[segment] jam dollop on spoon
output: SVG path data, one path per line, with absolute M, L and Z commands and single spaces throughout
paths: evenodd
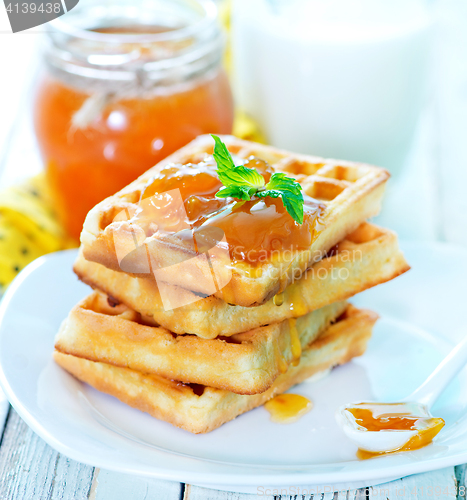
M 422 385 L 407 397 L 397 402 L 357 402 L 341 406 L 336 413 L 336 420 L 346 435 L 359 449 L 357 455 L 360 459 L 364 459 L 391 453 L 414 450 L 428 445 L 444 426 L 444 419 L 431 416 L 430 409 L 449 383 L 467 363 L 467 337 L 446 356 Z

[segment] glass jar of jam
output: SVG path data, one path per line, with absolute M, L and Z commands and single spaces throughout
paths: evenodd
M 71 235 L 78 239 L 86 213 L 98 202 L 122 188 L 152 166 L 199 135 L 205 133 L 230 133 L 233 119 L 233 106 L 230 87 L 221 65 L 223 42 L 217 19 L 216 7 L 212 0 L 163 0 L 134 4 L 130 0 L 112 3 L 99 0 L 79 5 L 65 16 L 50 23 L 46 53 L 46 70 L 37 90 L 34 109 L 35 131 L 61 219 Z

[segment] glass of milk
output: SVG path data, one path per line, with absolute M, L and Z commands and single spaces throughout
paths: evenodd
M 235 86 L 239 105 L 259 122 L 270 143 L 278 147 L 304 153 L 373 163 L 395 170 L 401 165 L 410 147 L 425 98 L 432 29 L 429 1 L 419 0 L 233 0 L 233 51 L 235 70 Z

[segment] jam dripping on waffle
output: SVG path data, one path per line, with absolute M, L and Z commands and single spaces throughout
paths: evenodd
M 172 164 L 165 167 L 147 183 L 141 194 L 140 205 L 145 207 L 134 215 L 130 221 L 143 227 L 148 237 L 156 233 L 165 234 L 173 234 L 187 242 L 193 240 L 195 246 L 201 239 L 203 248 L 195 250 L 202 252 L 215 245 L 225 237 L 233 262 L 245 261 L 251 264 L 258 264 L 269 259 L 274 252 L 303 250 L 310 247 L 320 231 L 320 222 L 325 210 L 325 205 L 304 194 L 304 217 L 303 224 L 298 224 L 287 212 L 280 198 L 253 198 L 249 201 L 238 201 L 231 198 L 223 199 L 214 197 L 222 186 L 217 176 L 215 161 L 209 156 L 205 161 L 196 164 L 176 165 Z M 243 165 L 259 171 L 267 183 L 275 170 L 266 162 L 251 156 Z M 202 237 L 193 237 L 193 231 Z

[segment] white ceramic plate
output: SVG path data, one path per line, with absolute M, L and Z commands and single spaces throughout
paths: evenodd
M 405 246 L 408 259 L 416 270 L 392 282 L 360 295 L 353 303 L 376 308 L 382 315 L 365 355 L 342 367 L 335 369 L 328 377 L 314 383 L 306 382 L 292 390 L 313 399 L 315 408 L 294 425 L 272 424 L 264 408 L 256 409 L 206 435 L 193 435 L 131 408 L 77 381 L 53 363 L 51 356 L 55 334 L 71 307 L 89 292 L 89 288 L 79 282 L 71 270 L 76 251 L 61 252 L 37 260 L 21 273 L 3 299 L 0 315 L 0 381 L 11 403 L 32 429 L 57 450 L 74 459 L 103 468 L 220 488 L 249 491 L 256 487 L 322 485 L 335 488 L 369 485 L 415 473 L 467 462 L 467 422 L 461 418 L 467 405 L 467 371 L 462 372 L 433 409 L 433 413 L 444 418 L 447 424 L 434 445 L 412 452 L 359 462 L 355 456 L 356 449 L 344 436 L 334 421 L 335 409 L 346 402 L 362 399 L 392 400 L 405 396 L 423 380 L 449 350 L 456 339 L 455 328 L 461 326 L 463 303 L 467 294 L 461 292 L 467 281 L 466 253 L 451 247 L 410 243 Z M 451 340 L 435 332 L 443 328 L 449 329 Z M 431 333 L 413 324 L 432 326 Z

